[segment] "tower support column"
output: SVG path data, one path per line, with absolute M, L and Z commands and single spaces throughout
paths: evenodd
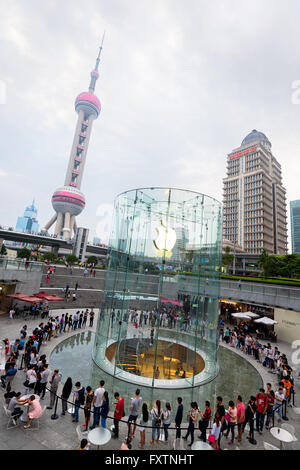
M 60 237 L 63 226 L 63 215 L 60 211 L 57 215 L 56 225 L 55 227 L 54 234 Z
M 63 237 L 65 239 L 70 239 L 71 237 L 70 223 L 70 219 L 71 217 L 70 212 L 66 212 L 64 216 L 64 220 Z

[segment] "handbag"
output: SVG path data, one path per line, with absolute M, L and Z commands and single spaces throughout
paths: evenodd
M 227 412 L 225 415 L 225 420 L 228 422 L 230 422 L 230 414 Z
M 212 434 L 210 434 L 207 439 L 208 439 L 209 442 L 214 443 L 215 443 L 216 440 L 214 435 Z

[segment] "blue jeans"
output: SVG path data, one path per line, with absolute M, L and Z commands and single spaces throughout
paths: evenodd
M 166 442 L 168 439 L 168 429 L 170 425 L 171 424 L 163 424 L 164 431 L 165 437 Z
M 264 414 L 257 411 L 256 412 L 256 429 L 258 432 L 262 432 L 264 424 L 265 416 Z
M 95 427 L 99 425 L 100 415 L 100 406 L 98 407 L 94 407 L 94 414 L 93 423 L 93 427 Z
M 77 423 L 79 419 L 79 413 L 80 403 L 76 403 L 75 401 L 74 412 L 74 418 L 76 421 Z
M 276 410 L 278 414 L 280 419 L 282 419 L 283 413 L 283 402 L 279 404 L 277 402 L 274 406 L 274 414 L 275 412 Z
M 102 428 L 104 428 L 105 430 L 106 426 L 106 418 L 104 418 L 101 414 L 101 424 Z
M 265 422 L 266 427 L 269 427 L 270 421 L 273 415 L 274 409 L 275 406 L 273 406 L 271 410 L 267 410 L 267 415 L 266 424 Z
M 155 420 L 152 420 L 152 441 L 154 441 L 155 437 L 155 432 L 157 435 L 157 440 L 159 439 L 160 435 L 160 428 L 159 426 L 155 426 Z

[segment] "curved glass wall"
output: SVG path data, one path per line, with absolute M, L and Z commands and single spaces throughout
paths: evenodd
M 199 193 L 169 188 L 145 188 L 122 193 L 116 198 L 113 225 L 110 242 L 109 261 L 106 275 L 105 298 L 100 310 L 93 353 L 93 358 L 100 368 L 118 379 L 145 387 L 168 388 L 182 388 L 193 387 L 209 382 L 217 375 L 219 273 L 221 250 L 221 204 L 214 199 Z

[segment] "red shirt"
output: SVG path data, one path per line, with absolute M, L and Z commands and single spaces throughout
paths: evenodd
M 258 393 L 256 397 L 257 403 L 257 410 L 259 413 L 263 413 L 268 402 L 267 396 L 265 392 L 264 394 Z
M 124 406 L 124 399 L 122 398 L 120 398 L 117 403 L 115 408 L 114 417 L 115 418 L 121 420 L 123 416 Z

